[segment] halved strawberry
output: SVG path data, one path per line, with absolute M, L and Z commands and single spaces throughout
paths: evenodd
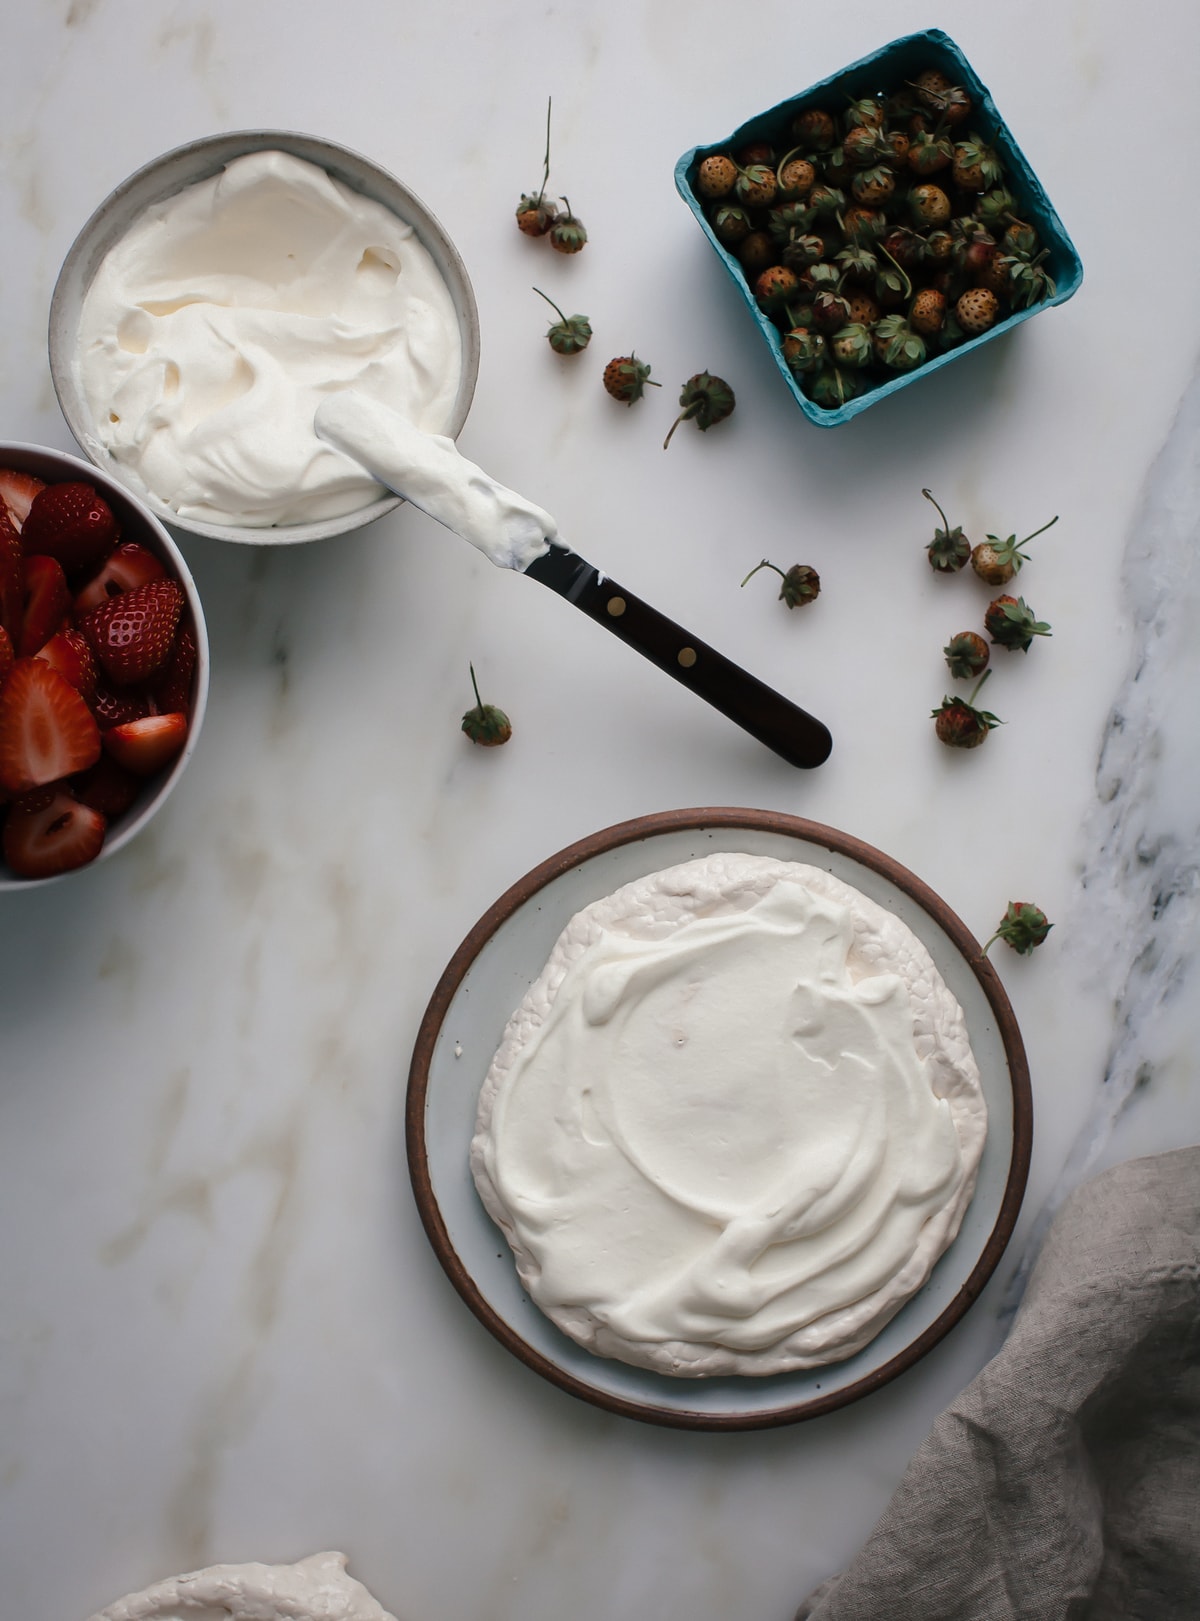
M 105 674 L 118 686 L 143 682 L 164 666 L 185 601 L 182 589 L 175 580 L 161 579 L 108 598 L 79 618 L 78 624 Z
M 16 800 L 9 809 L 3 832 L 3 852 L 8 865 L 17 876 L 33 878 L 50 877 L 86 864 L 95 859 L 102 847 L 107 824 L 104 815 L 95 809 L 79 803 L 64 786 L 56 784 Z
M 21 625 L 16 648 L 19 658 L 32 657 L 65 623 L 71 607 L 71 599 L 64 572 L 60 563 L 51 556 L 27 556 L 24 565 L 23 606 Z
M 76 793 L 80 802 L 100 812 L 110 821 L 128 810 L 142 790 L 143 783 L 118 763 L 111 755 L 102 752 L 98 761 L 76 781 Z
M 40 659 L 17 659 L 0 690 L 0 786 L 17 796 L 83 770 L 94 763 L 100 752 L 100 730 L 81 696 L 59 672 Z
M 190 628 L 185 624 L 180 626 L 171 651 L 153 688 L 154 704 L 160 713 L 188 710 L 191 697 L 192 681 L 197 658 L 197 646 Z
M 48 663 L 67 679 L 89 704 L 95 695 L 97 679 L 96 664 L 88 644 L 78 631 L 68 628 L 59 631 L 46 642 L 34 656 Z
M 0 623 L 15 641 L 19 635 L 23 603 L 24 559 L 19 535 L 5 507 L 0 504 Z
M 163 768 L 181 749 L 187 736 L 188 726 L 186 714 L 178 713 L 151 715 L 107 729 L 103 734 L 104 747 L 118 763 L 137 776 L 151 776 Z
M 89 706 L 94 717 L 102 732 L 114 726 L 145 717 L 153 712 L 151 700 L 147 693 L 135 690 L 115 691 L 98 678 Z
M 13 666 L 15 656 L 12 641 L 4 627 L 0 624 L 0 686 Z
M 96 607 L 110 597 L 165 577 L 167 569 L 153 551 L 135 542 L 124 542 L 109 555 L 99 572 L 76 594 L 75 605 L 78 614 Z
M 69 575 L 79 575 L 95 569 L 115 547 L 119 533 L 116 517 L 107 503 L 92 486 L 80 480 L 48 485 L 34 497 L 21 530 L 22 543 L 26 556 L 35 554 L 55 557 Z
M 22 528 L 34 498 L 46 486 L 43 481 L 28 473 L 6 468 L 0 468 L 0 500 L 7 508 L 15 529 L 19 532 Z

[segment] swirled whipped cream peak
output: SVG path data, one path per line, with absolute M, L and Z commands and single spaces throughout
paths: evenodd
M 820 868 L 744 854 L 718 853 L 639 879 L 584 909 L 568 923 L 538 979 L 510 1020 L 481 1092 L 470 1164 L 484 1206 L 508 1237 L 523 1287 L 566 1334 L 596 1353 L 679 1376 L 768 1375 L 845 1359 L 868 1343 L 923 1282 L 955 1236 L 972 1194 L 986 1133 L 986 1110 L 962 1012 L 919 938 L 891 912 Z
M 312 422 L 320 400 L 347 387 L 387 403 L 420 429 L 441 434 L 450 422 L 462 368 L 461 338 L 451 294 L 429 252 L 400 217 L 309 163 L 282 151 L 257 151 L 233 160 L 220 172 L 151 206 L 103 257 L 82 304 L 76 364 L 98 442 L 180 517 L 250 528 L 302 523 L 343 515 L 377 501 L 385 492 L 364 468 L 318 438 Z
M 92 1616 L 89 1621 L 396 1621 L 357 1580 L 347 1575 L 345 1554 L 331 1551 L 315 1554 L 294 1564 L 220 1564 L 168 1579 L 119 1600 Z

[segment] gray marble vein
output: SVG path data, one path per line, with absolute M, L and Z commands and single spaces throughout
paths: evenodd
M 1100 1163 L 1134 1094 L 1155 1088 L 1164 1064 L 1178 1047 L 1178 1018 L 1195 1018 L 1200 932 L 1200 727 L 1195 716 L 1200 664 L 1200 377 L 1195 373 L 1139 497 L 1124 556 L 1119 592 L 1132 626 L 1132 657 L 1108 715 L 1095 776 L 1095 798 L 1084 828 L 1080 888 L 1069 924 L 1086 970 L 1112 1001 L 1112 1033 L 1098 1090 L 1010 1280 L 1001 1314 L 1006 1323 L 1017 1306 L 1049 1220 L 1070 1191 Z

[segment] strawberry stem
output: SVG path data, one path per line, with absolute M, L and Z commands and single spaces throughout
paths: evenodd
M 1024 546 L 1034 538 L 1047 530 L 1055 524 L 1058 520 L 1058 514 L 1048 522 L 1018 543 L 1018 546 Z
M 944 530 L 948 532 L 950 527 L 947 520 L 944 512 L 940 505 L 933 496 L 929 489 L 923 488 L 921 494 L 934 505 L 940 516 Z
M 539 294 L 557 313 L 561 321 L 565 322 L 566 318 L 561 310 L 554 301 L 545 294 L 539 289 L 533 286 L 532 290 Z
M 992 673 L 991 668 L 989 668 L 984 671 L 967 701 L 968 705 L 973 707 L 977 696 L 983 685 Z
M 743 587 L 761 568 L 766 567 L 772 569 L 779 574 L 781 578 L 786 578 L 785 572 L 776 565 L 764 558 L 759 564 L 755 565 L 742 581 L 741 586 Z
M 473 665 L 473 662 L 469 664 L 470 675 L 478 708 L 482 711 L 483 707 L 483 701 L 480 694 Z
M 548 96 L 546 122 L 546 144 L 545 148 L 543 177 L 536 204 L 539 208 L 543 200 L 549 176 L 550 164 L 550 133 L 552 98 Z

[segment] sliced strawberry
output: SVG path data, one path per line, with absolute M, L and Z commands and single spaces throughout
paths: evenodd
M 0 692 L 0 785 L 16 796 L 81 771 L 94 763 L 100 754 L 100 729 L 80 695 L 60 673 L 41 659 L 17 659 Z
M 32 658 L 65 623 L 71 607 L 71 598 L 61 563 L 48 556 L 39 555 L 26 557 L 24 565 L 23 608 L 21 626 L 16 649 L 20 658 Z
M 9 809 L 3 832 L 3 853 L 10 868 L 17 876 L 32 878 L 50 877 L 86 864 L 100 853 L 106 829 L 106 819 L 98 810 L 79 803 L 64 786 L 56 784 L 16 800 Z
M 89 707 L 102 732 L 114 726 L 145 717 L 153 712 L 151 699 L 147 693 L 134 690 L 115 691 L 98 679 Z
M 47 555 L 59 561 L 68 575 L 79 576 L 96 569 L 115 547 L 119 534 L 117 521 L 109 505 L 88 483 L 71 481 L 47 486 L 34 497 L 21 531 L 22 544 L 26 555 Z
M 78 624 L 104 672 L 118 687 L 144 681 L 161 669 L 168 655 L 185 600 L 182 588 L 173 580 L 161 579 L 111 597 L 80 617 Z
M 98 761 L 76 781 L 76 793 L 80 802 L 100 812 L 110 821 L 128 810 L 142 790 L 144 784 L 117 762 L 110 754 L 103 752 Z
M 24 559 L 19 535 L 11 520 L 6 507 L 0 505 L 0 623 L 15 641 L 19 636 L 23 602 L 24 580 Z
M 13 665 L 15 657 L 12 641 L 4 627 L 0 624 L 0 687 Z
M 15 530 L 21 531 L 33 500 L 45 487 L 45 482 L 30 474 L 12 469 L 0 468 L 0 501 L 6 506 Z
M 178 713 L 152 715 L 107 729 L 103 734 L 104 746 L 117 762 L 135 775 L 144 777 L 153 775 L 160 770 L 180 751 L 187 736 L 188 724 L 186 714 Z
M 159 712 L 188 711 L 190 704 L 193 677 L 197 658 L 196 640 L 187 624 L 180 626 L 171 651 L 153 690 L 155 705 Z
M 97 680 L 96 664 L 88 644 L 79 632 L 68 628 L 59 631 L 46 642 L 34 656 L 48 663 L 67 679 L 89 704 L 94 698 Z
M 165 566 L 153 551 L 135 542 L 125 542 L 118 546 L 109 556 L 99 571 L 78 593 L 75 603 L 77 613 L 82 613 L 98 606 L 109 597 L 128 591 L 166 576 Z

